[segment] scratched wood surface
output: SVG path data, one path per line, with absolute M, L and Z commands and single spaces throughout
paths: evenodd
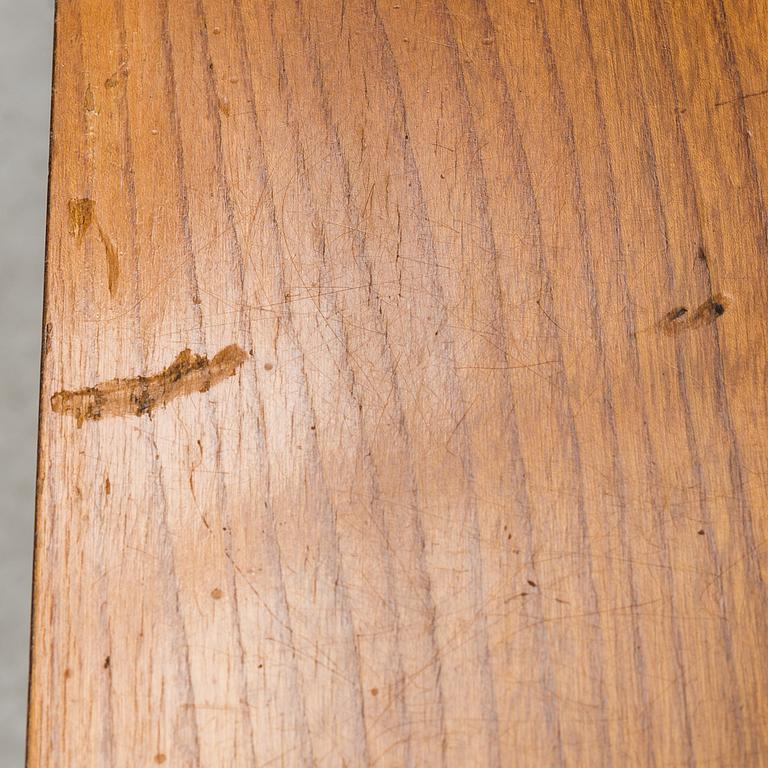
M 59 0 L 57 9 L 29 736 L 29 766 L 768 766 L 768 681 L 765 558 L 768 532 L 768 409 L 766 405 L 768 8 L 759 0 L 280 0 Z

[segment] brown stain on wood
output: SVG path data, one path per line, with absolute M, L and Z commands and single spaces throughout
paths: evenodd
M 666 313 L 659 324 L 662 331 L 668 335 L 674 335 L 682 331 L 693 330 L 712 323 L 725 313 L 729 303 L 726 297 L 721 294 L 717 294 L 704 301 L 699 307 L 692 311 L 683 306 L 673 308 Z
M 105 417 L 132 415 L 141 416 L 150 413 L 159 406 L 164 406 L 175 398 L 197 392 L 204 392 L 234 374 L 247 357 L 246 351 L 234 344 L 224 348 L 210 360 L 204 355 L 196 354 L 185 348 L 168 367 L 161 372 L 148 377 L 139 376 L 127 379 L 115 379 L 79 390 L 71 391 L 62 390 L 51 397 L 51 405 L 54 412 L 74 416 L 79 428 L 85 420 L 99 420 Z
M 94 219 L 95 203 L 92 199 L 86 198 L 73 198 L 68 201 L 68 209 L 69 227 L 71 235 L 75 238 L 78 246 L 82 244 L 84 238 Z

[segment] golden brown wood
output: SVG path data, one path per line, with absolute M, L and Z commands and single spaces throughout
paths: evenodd
M 29 766 L 768 766 L 765 555 L 768 530 L 768 411 L 766 407 L 768 10 L 762 0 L 285 0 L 58 0 L 29 739 Z M 172 377 L 193 362 L 203 367 L 187 382 Z M 228 348 L 239 360 L 213 365 Z

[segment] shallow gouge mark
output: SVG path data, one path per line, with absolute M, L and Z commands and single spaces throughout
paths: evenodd
M 55 413 L 74 415 L 79 428 L 85 420 L 98 420 L 105 417 L 131 415 L 142 416 L 178 397 L 196 392 L 204 392 L 234 374 L 247 357 L 246 351 L 234 344 L 224 348 L 210 360 L 204 355 L 195 354 L 185 348 L 165 370 L 148 377 L 139 376 L 127 379 L 115 379 L 76 391 L 60 391 L 52 396 L 51 405 Z

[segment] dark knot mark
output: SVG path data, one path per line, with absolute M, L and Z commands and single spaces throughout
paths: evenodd
M 246 351 L 234 344 L 224 348 L 210 360 L 206 356 L 193 353 L 185 348 L 165 370 L 148 377 L 139 376 L 127 379 L 115 379 L 76 391 L 62 391 L 52 395 L 51 404 L 53 411 L 63 414 L 67 413 L 75 417 L 79 428 L 85 420 L 98 420 L 105 417 L 149 414 L 159 406 L 164 406 L 173 399 L 196 392 L 204 392 L 234 374 L 247 357 Z
M 720 294 L 711 297 L 691 313 L 685 306 L 676 307 L 668 311 L 661 321 L 660 326 L 663 331 L 669 335 L 673 335 L 684 330 L 691 330 L 713 322 L 725 313 L 728 303 L 726 299 Z

